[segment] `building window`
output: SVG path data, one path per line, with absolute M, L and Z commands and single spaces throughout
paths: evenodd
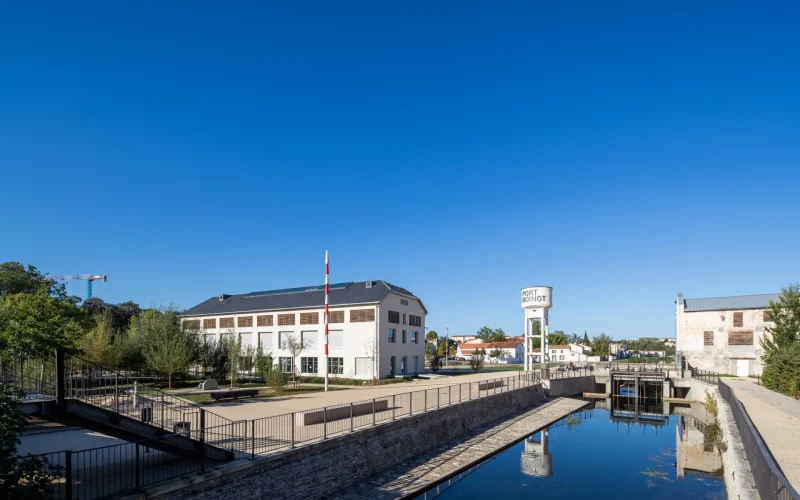
M 557 352 L 555 349 L 551 351 L 552 354 L 556 354 Z
M 400 299 L 401 306 L 402 305 L 408 306 L 409 304 L 407 299 Z
M 344 311 L 342 310 L 339 310 L 335 311 L 329 311 L 329 323 L 344 323 Z
M 262 349 L 267 350 L 273 350 L 273 332 L 259 332 L 259 345 Z
M 225 318 L 220 318 L 219 321 L 219 327 L 222 328 L 233 328 L 234 326 L 234 322 L 233 317 L 227 317 Z
M 418 342 L 418 332 L 414 331 L 412 331 L 411 334 L 411 341 L 413 344 L 417 344 Z
M 406 374 L 407 368 L 407 356 L 403 356 L 401 359 L 401 374 Z
M 252 327 L 253 325 L 253 317 L 251 316 L 241 316 L 237 318 L 237 323 L 238 327 L 242 328 L 243 327 Z
M 206 329 L 215 329 L 216 327 L 216 319 L 214 318 L 212 319 L 204 319 L 203 322 L 203 328 Z
M 561 362 L 562 361 L 566 358 L 562 355 L 560 357 Z
M 736 327 L 743 327 L 743 312 L 734 312 L 733 315 L 733 326 Z
M 389 329 L 388 330 L 388 341 L 391 343 L 395 343 L 396 341 L 396 329 L 391 328 Z
M 273 321 L 273 315 L 260 315 L 256 317 L 257 322 L 257 326 L 261 327 L 268 326 L 274 326 Z
M 400 313 L 396 311 L 390 311 L 392 310 L 388 311 L 388 321 L 389 323 L 398 324 L 400 323 Z
M 319 347 L 318 338 L 318 331 L 302 331 L 301 334 L 301 341 L 304 349 L 315 349 Z
M 295 313 L 289 314 L 278 314 L 278 325 L 281 326 L 295 325 Z
M 290 357 L 279 357 L 279 365 L 281 372 L 286 373 L 293 373 L 293 359 Z
M 762 320 L 764 322 L 772 322 L 772 320 L 770 316 L 770 311 L 766 310 L 763 311 Z
M 409 315 L 409 325 L 412 326 L 421 327 L 422 325 L 422 317 L 420 316 L 413 315 Z
M 318 374 L 318 357 L 301 357 L 301 373 Z
M 183 324 L 184 329 L 200 329 L 200 320 L 185 320 L 184 319 Z
M 350 310 L 350 323 L 363 322 L 375 322 L 375 309 L 358 309 L 356 310 Z
M 279 332 L 278 337 L 278 343 L 279 349 L 287 349 L 287 342 L 291 336 L 293 339 L 294 335 L 293 332 L 289 332 L 283 331 L 285 332 Z
M 713 346 L 714 344 L 714 332 L 712 331 L 705 331 L 704 334 L 704 346 Z
M 339 357 L 328 357 L 328 374 L 341 375 L 344 373 L 344 367 L 343 358 Z
M 390 375 L 394 377 L 395 371 L 396 358 L 395 356 L 391 356 L 390 361 Z
M 753 346 L 753 334 L 752 330 L 747 332 L 728 332 L 728 342 L 729 346 L 737 345 L 746 346 Z
M 402 316 L 402 324 L 405 325 L 407 321 L 407 317 L 406 313 L 403 313 Z
M 204 335 L 204 341 L 205 345 L 209 345 L 217 343 L 216 342 L 216 334 L 208 334 Z
M 307 312 L 305 313 L 300 313 L 300 324 L 302 325 L 319 324 L 319 312 Z
M 403 344 L 407 343 L 406 342 L 406 330 L 402 330 L 402 332 L 401 339 Z

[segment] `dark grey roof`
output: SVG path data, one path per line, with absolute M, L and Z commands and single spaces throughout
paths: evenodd
M 726 297 L 691 299 L 684 299 L 684 312 L 714 311 L 729 310 L 762 309 L 769 307 L 770 301 L 779 301 L 779 294 L 761 294 L 759 295 L 751 295 Z
M 219 296 L 215 296 L 185 311 L 181 316 L 191 316 L 229 314 L 233 313 L 323 307 L 324 303 L 324 286 L 314 285 L 313 286 L 224 296 L 224 300 L 220 301 Z M 335 284 L 329 287 L 329 305 L 336 306 L 359 304 L 371 304 L 378 303 L 391 292 L 402 294 L 419 301 L 423 308 L 422 302 L 408 290 L 390 284 L 381 280 L 369 282 L 365 281 Z M 372 287 L 366 287 L 367 283 L 373 283 Z

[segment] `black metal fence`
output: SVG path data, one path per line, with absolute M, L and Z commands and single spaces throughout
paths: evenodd
M 165 429 L 173 428 L 177 424 L 181 431 L 164 437 L 74 452 L 65 451 L 43 455 L 50 464 L 63 469 L 52 489 L 51 499 L 98 500 L 136 491 L 149 484 L 204 470 L 208 463 L 284 452 L 300 446 L 426 412 L 541 384 L 539 373 L 523 373 L 481 381 L 444 386 L 252 420 L 232 421 L 193 404 L 137 384 L 133 385 L 95 365 L 78 360 L 67 364 L 71 379 L 68 385 L 71 397 Z
M 56 383 L 55 354 L 54 349 L 48 349 L 36 354 L 24 354 L 7 351 L 0 352 L 0 383 L 12 385 L 20 389 L 23 393 L 23 399 L 38 399 L 44 397 L 54 396 Z
M 716 385 L 719 383 L 719 373 L 712 371 L 699 369 L 694 367 L 687 362 L 687 366 L 692 378 L 698 380 L 707 384 Z
M 549 372 L 549 379 L 557 379 L 579 377 L 593 375 L 595 370 L 593 365 L 588 365 L 584 366 L 563 366 L 555 368 L 551 368 Z
M 791 485 L 775 461 L 742 404 L 735 395 L 730 386 L 718 380 L 717 385 L 723 397 L 730 407 L 743 444 L 748 461 L 755 480 L 760 497 L 765 500 L 777 499 L 782 500 L 800 499 L 800 495 Z

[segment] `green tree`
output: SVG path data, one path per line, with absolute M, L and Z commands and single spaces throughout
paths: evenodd
M 241 340 L 238 334 L 232 330 L 228 330 L 228 332 L 222 335 L 222 342 L 226 344 L 227 348 L 227 363 L 230 385 L 231 390 L 236 382 L 237 381 L 242 350 Z
M 426 335 L 426 339 L 432 341 L 436 341 L 438 338 L 438 334 L 436 331 L 432 330 L 430 330 Z
M 495 348 L 489 352 L 488 357 L 500 360 L 505 358 L 505 351 L 501 349 L 497 348 Z
M 490 342 L 492 337 L 495 333 L 493 329 L 489 328 L 488 326 L 484 326 L 478 330 L 476 334 L 477 338 L 481 340 L 485 343 Z
M 500 328 L 496 329 L 496 331 L 495 329 L 490 338 L 490 342 L 503 342 L 507 341 L 507 337 L 504 331 Z
M 120 347 L 120 342 L 115 343 L 115 333 L 112 324 L 112 318 L 110 312 L 105 312 L 95 319 L 96 326 L 87 332 L 80 341 L 80 347 L 83 352 L 83 356 L 90 361 L 111 368 L 117 368 L 121 363 L 123 350 Z
M 773 390 L 792 396 L 800 389 L 800 337 L 800 285 L 790 285 L 782 290 L 777 302 L 771 301 L 767 313 L 774 326 L 767 327 L 768 336 L 765 335 L 761 342 L 764 352 L 762 359 L 765 364 L 762 377 L 765 386 Z
M 469 366 L 472 371 L 476 373 L 481 370 L 484 366 L 485 362 L 486 353 L 485 349 L 480 348 L 475 350 L 470 358 L 469 362 Z
M 23 394 L 8 384 L 0 384 L 0 498 L 5 500 L 30 499 L 40 499 L 49 498 L 48 492 L 59 468 L 50 466 L 46 459 L 29 455 L 21 459 L 17 458 L 17 445 L 21 443 L 18 437 L 25 427 L 26 417 L 17 409 L 18 401 Z
M 548 335 L 548 339 L 549 345 L 565 345 L 569 342 L 566 336 L 563 332 L 553 332 Z
M 591 344 L 593 350 L 593 354 L 600 356 L 605 356 L 609 354 L 610 349 L 610 345 L 612 341 L 611 337 L 605 334 L 604 332 L 599 335 L 594 337 Z
M 254 364 L 256 375 L 266 382 L 267 376 L 273 369 L 273 358 L 271 350 L 264 350 L 260 344 L 256 350 L 254 357 Z
M 137 331 L 134 335 L 141 337 L 138 340 L 143 348 L 143 356 L 148 368 L 158 373 L 166 375 L 168 379 L 168 387 L 172 388 L 172 377 L 176 374 L 185 373 L 189 366 L 198 359 L 199 351 L 199 336 L 196 330 L 185 328 L 181 323 L 174 308 L 170 306 L 164 309 L 148 309 L 131 327 Z
M 65 302 L 60 302 L 52 297 L 43 293 L 18 293 L 0 298 L 0 342 L 19 354 L 34 355 L 45 349 L 59 348 L 64 349 L 74 349 L 81 332 L 80 324 L 74 319 L 75 306 Z
M 36 267 L 28 265 L 26 270 L 24 265 L 18 262 L 9 262 L 0 263 L 0 297 L 18 294 L 34 294 L 43 293 L 59 300 L 67 300 L 66 288 L 64 284 L 49 279 L 44 275 L 38 271 Z
M 437 351 L 434 350 L 431 354 L 428 355 L 429 365 L 430 368 L 433 373 L 437 373 L 441 366 L 441 358 Z
M 583 343 L 588 346 L 590 345 L 590 341 L 588 335 L 589 334 L 585 331 L 583 339 Z

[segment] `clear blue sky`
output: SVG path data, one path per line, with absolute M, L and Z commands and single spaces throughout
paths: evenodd
M 538 283 L 555 287 L 550 329 L 625 337 L 674 335 L 673 301 L 678 291 L 694 297 L 773 292 L 800 279 L 798 204 L 800 181 L 800 12 L 795 2 L 706 2 L 701 5 L 647 2 L 518 2 L 273 2 L 268 6 L 193 2 L 143 2 L 135 8 L 100 3 L 8 2 L 0 12 L 0 165 L 2 169 L 0 259 L 31 263 L 52 274 L 107 273 L 110 281 L 95 286 L 95 294 L 107 301 L 170 302 L 187 308 L 215 294 L 322 283 L 324 249 L 331 251 L 333 281 L 385 279 L 418 293 L 430 310 L 427 326 L 461 335 L 488 324 L 518 335 L 523 324 L 518 290 Z M 86 283 L 73 282 L 68 290 L 83 297 Z

